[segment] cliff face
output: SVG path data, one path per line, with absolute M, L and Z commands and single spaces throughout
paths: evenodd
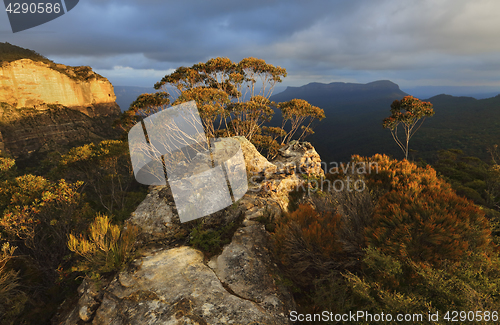
M 112 85 L 109 81 L 93 72 L 90 67 L 69 67 L 62 65 L 55 65 L 57 71 L 44 62 L 36 62 L 29 59 L 23 59 L 2 64 L 0 71 L 0 102 L 4 102 L 16 108 L 25 107 L 35 107 L 42 104 L 58 104 L 69 107 L 76 106 L 87 106 L 95 104 L 114 103 L 116 99 Z
M 111 128 L 111 123 L 118 117 L 120 110 L 115 101 L 116 97 L 111 83 L 106 79 L 93 72 L 90 67 L 69 67 L 58 64 L 48 64 L 28 59 L 23 59 L 11 62 L 4 62 L 0 68 L 0 150 L 5 150 L 16 158 L 27 158 L 34 152 L 60 149 L 70 145 L 116 137 L 118 132 Z

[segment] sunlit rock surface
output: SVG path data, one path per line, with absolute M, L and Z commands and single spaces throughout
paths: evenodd
M 64 149 L 76 144 L 113 138 L 119 133 L 111 127 L 113 121 L 119 117 L 120 109 L 115 101 L 116 97 L 111 83 L 105 78 L 95 73 L 88 67 L 70 67 L 58 64 L 52 65 L 27 59 L 23 59 L 11 62 L 4 62 L 0 67 L 0 150 L 6 151 L 16 158 L 28 158 L 32 153 Z
M 187 223 L 180 223 L 169 186 L 151 186 L 149 194 L 127 221 L 126 226 L 134 225 L 140 227 L 139 244 L 142 248 L 141 255 L 123 271 L 106 283 L 98 294 L 87 289 L 88 285 L 85 281 L 80 288 L 78 303 L 66 309 L 53 319 L 56 324 L 149 324 L 291 324 L 288 319 L 289 312 L 297 309 L 293 297 L 286 287 L 282 286 L 271 252 L 269 234 L 258 220 L 270 216 L 279 217 L 288 205 L 288 191 L 304 185 L 304 178 L 300 175 L 322 175 L 319 157 L 310 143 L 293 143 L 283 149 L 275 161 L 270 162 L 257 152 L 254 146 L 244 138 L 234 137 L 240 142 L 248 173 L 249 191 L 233 205 L 200 220 L 205 224 L 217 229 L 231 222 L 239 222 L 239 226 L 234 233 L 231 242 L 222 248 L 222 252 L 209 258 L 195 248 L 187 246 L 183 237 L 188 236 Z M 249 178 L 256 175 L 253 181 Z
M 90 67 L 69 67 L 58 63 L 55 70 L 45 63 L 28 59 L 22 59 L 11 62 L 4 62 L 0 67 L 0 102 L 4 102 L 16 108 L 27 107 L 35 107 L 44 104 L 58 104 L 69 107 L 76 106 L 88 106 L 99 103 L 114 103 L 116 99 L 113 87 L 108 80 L 92 71 Z M 89 114 L 93 113 L 82 111 Z

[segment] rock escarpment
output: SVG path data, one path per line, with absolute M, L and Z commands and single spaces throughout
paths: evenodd
M 53 65 L 28 59 L 22 59 L 11 62 L 3 62 L 0 69 L 0 102 L 4 102 L 15 108 L 28 107 L 35 107 L 44 104 L 58 104 L 69 107 L 85 107 L 96 104 L 115 103 L 116 99 L 112 85 L 108 80 L 92 71 L 90 67 L 70 67 L 60 64 Z
M 120 110 L 115 101 L 116 97 L 111 84 L 107 79 L 93 72 L 90 67 L 69 67 L 59 64 L 52 64 L 26 59 L 22 59 L 10 62 L 3 62 L 0 68 L 0 140 L 0 150 L 6 150 L 15 157 L 25 158 L 34 152 L 46 150 L 58 149 L 58 147 L 91 141 L 95 141 L 116 136 L 116 132 L 111 129 L 111 124 L 118 116 Z
M 66 305 L 53 320 L 53 324 L 201 324 L 290 324 L 288 317 L 290 311 L 296 308 L 292 295 L 281 283 L 277 266 L 273 260 L 269 234 L 259 219 L 272 216 L 279 218 L 288 205 L 288 191 L 305 184 L 301 174 L 322 174 L 319 157 L 312 146 L 307 143 L 294 143 L 284 148 L 276 160 L 269 162 L 256 151 L 252 144 L 242 137 L 236 137 L 241 144 L 249 177 L 249 191 L 232 206 L 197 221 L 216 230 L 231 223 L 238 225 L 231 240 L 218 254 L 208 257 L 189 244 L 189 223 L 180 224 L 169 186 L 151 186 L 149 194 L 127 221 L 127 226 L 134 225 L 140 228 L 139 243 L 141 254 L 125 269 L 108 281 L 101 289 L 97 290 L 85 280 L 79 288 L 79 300 L 68 309 Z

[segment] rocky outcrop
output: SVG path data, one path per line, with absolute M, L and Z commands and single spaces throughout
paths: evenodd
M 304 186 L 304 179 L 299 173 L 320 173 L 319 157 L 309 143 L 294 143 L 284 148 L 276 161 L 277 165 L 268 161 L 258 153 L 253 145 L 244 138 L 236 137 L 241 145 L 247 167 L 257 177 L 247 193 L 232 206 L 197 221 L 215 230 L 231 223 L 237 226 L 230 243 L 223 247 L 221 252 L 209 258 L 195 248 L 185 245 L 190 242 L 189 231 L 190 223 L 180 223 L 169 186 L 151 186 L 147 197 L 126 222 L 127 227 L 133 225 L 139 228 L 138 244 L 142 249 L 141 256 L 96 292 L 85 279 L 79 290 L 79 301 L 53 319 L 54 324 L 186 324 L 290 324 L 288 317 L 290 311 L 296 308 L 292 295 L 281 283 L 278 271 L 271 252 L 269 235 L 261 221 L 267 218 L 279 218 L 288 200 L 288 193 L 285 189 L 293 189 L 291 185 Z
M 28 59 L 22 59 L 11 62 L 4 62 L 0 68 L 0 102 L 4 102 L 15 108 L 28 107 L 35 107 L 45 104 L 58 104 L 69 107 L 85 107 L 96 104 L 115 103 L 116 99 L 112 85 L 108 80 L 92 71 L 90 67 L 69 67 L 61 64 L 53 65 Z
M 276 169 L 275 174 L 272 174 L 271 177 L 265 177 L 260 185 L 268 194 L 280 207 L 283 211 L 287 211 L 289 202 L 288 193 L 295 189 L 301 189 L 306 191 L 308 184 L 303 181 L 310 177 L 324 177 L 324 172 L 321 167 L 321 159 L 313 146 L 307 142 L 300 142 L 292 141 L 290 144 L 280 149 L 277 157 L 272 162 Z M 252 182 L 256 178 L 253 175 Z M 257 180 L 260 178 L 257 175 Z
M 23 109 L 13 109 L 6 107 L 0 108 L 0 114 L 9 115 L 8 121 L 0 119 L 0 131 L 3 136 L 3 145 L 0 144 L 6 151 L 16 158 L 28 158 L 34 153 L 55 150 L 63 150 L 73 146 L 88 142 L 114 138 L 118 137 L 118 131 L 111 127 L 114 120 L 118 119 L 117 106 L 110 105 L 106 114 L 96 114 L 92 118 L 76 109 L 59 106 L 48 108 L 42 111 Z M 106 108 L 100 107 L 101 111 Z
M 111 124 L 118 116 L 120 112 L 111 83 L 106 79 L 92 71 L 90 67 L 69 67 L 58 64 L 51 64 L 24 59 L 11 62 L 4 62 L 0 68 L 0 131 L 3 137 L 0 144 L 0 150 L 5 150 L 15 157 L 27 158 L 34 152 L 60 149 L 64 147 L 91 141 L 97 141 L 116 137 L 118 132 L 111 128 Z

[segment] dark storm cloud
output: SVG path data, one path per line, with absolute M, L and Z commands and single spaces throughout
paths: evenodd
M 78 55 L 89 56 L 110 56 L 114 55 L 143 53 L 145 57 L 160 61 L 181 62 L 199 60 L 221 53 L 244 55 L 245 50 L 254 46 L 268 45 L 280 40 L 286 39 L 303 30 L 311 27 L 320 19 L 341 14 L 343 1 L 337 2 L 336 9 L 333 2 L 321 1 L 308 2 L 307 6 L 301 1 L 138 1 L 81 1 L 77 9 L 58 20 L 37 28 L 41 30 L 49 30 L 55 33 L 42 38 L 31 32 L 13 35 L 11 39 L 18 39 L 18 43 L 28 43 L 42 53 L 47 55 L 68 56 Z
M 90 65 L 112 79 L 148 75 L 155 76 L 183 65 L 189 65 L 218 56 L 228 57 L 235 62 L 252 55 L 288 69 L 289 77 L 285 81 L 298 85 L 311 81 L 369 81 L 377 79 L 390 79 L 411 85 L 428 82 L 500 84 L 500 18 L 500 2 L 493 0 L 466 1 L 462 0 L 417 0 L 301 1 L 279 0 L 235 1 L 87 0 L 80 2 L 74 10 L 60 18 L 31 30 L 14 34 L 5 32 L 10 29 L 5 20 L 0 23 L 1 36 L 4 41 L 32 49 L 62 63 L 73 65 Z

